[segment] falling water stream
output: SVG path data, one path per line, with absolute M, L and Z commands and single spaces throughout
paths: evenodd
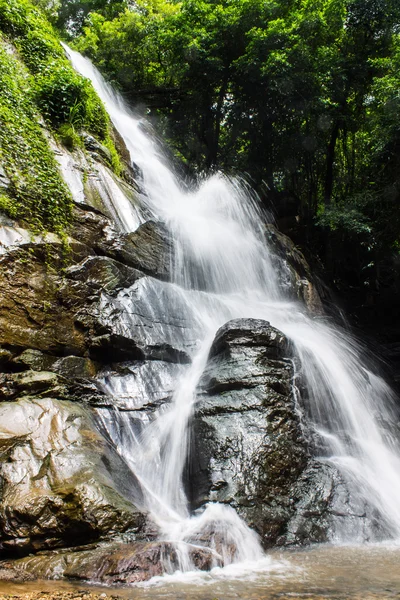
M 291 340 L 298 356 L 307 390 L 307 416 L 319 440 L 325 459 L 335 464 L 350 483 L 352 492 L 375 509 L 385 529 L 395 538 L 400 538 L 400 452 L 395 435 L 387 425 L 394 422 L 393 400 L 390 388 L 365 365 L 356 342 L 325 320 L 310 317 L 301 305 L 290 300 L 279 284 L 263 229 L 263 222 L 255 196 L 240 179 L 230 178 L 218 173 L 189 186 L 175 175 L 155 138 L 148 134 L 142 119 L 135 117 L 87 59 L 65 47 L 74 68 L 91 80 L 129 151 L 133 162 L 141 174 L 144 204 L 148 213 L 168 227 L 175 246 L 172 282 L 163 284 L 164 312 L 177 310 L 177 317 L 191 323 L 191 362 L 175 382 L 172 402 L 162 407 L 143 427 L 139 434 L 128 426 L 129 413 L 122 413 L 118 418 L 124 420 L 125 436 L 115 443 L 141 483 L 145 505 L 159 529 L 161 538 L 175 541 L 181 553 L 181 570 L 190 570 L 192 566 L 185 548 L 188 543 L 197 543 L 202 534 L 212 528 L 224 542 L 221 547 L 235 548 L 235 552 L 222 557 L 225 563 L 262 560 L 262 551 L 256 536 L 229 506 L 209 503 L 200 514 L 190 515 L 182 479 L 188 444 L 188 423 L 193 410 L 196 387 L 206 364 L 209 349 L 217 329 L 232 318 L 255 318 L 267 320 Z M 346 542 L 346 531 L 337 531 L 337 540 Z M 213 548 L 212 536 L 208 543 Z

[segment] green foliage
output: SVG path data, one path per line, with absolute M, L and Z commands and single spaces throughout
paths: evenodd
M 17 218 L 18 214 L 18 210 L 16 205 L 12 198 L 7 194 L 0 192 L 0 211 L 3 212 L 12 218 Z
M 33 99 L 31 80 L 17 59 L 9 52 L 0 37 L 0 160 L 11 182 L 7 196 L 1 195 L 0 207 L 12 217 L 27 220 L 36 230 L 49 229 L 62 233 L 68 224 L 70 217 L 72 201 L 68 190 L 59 173 L 57 165 L 39 124 Z
M 99 12 L 104 15 L 107 19 L 112 19 L 129 6 L 129 0 L 123 0 L 119 1 L 111 0 L 64 0 L 60 2 L 55 15 L 54 9 L 51 5 L 51 0 L 39 0 L 48 5 L 45 9 L 57 26 L 59 28 L 70 35 L 76 35 L 81 33 L 83 25 L 90 12 Z
M 78 130 L 84 129 L 103 139 L 107 136 L 109 122 L 105 109 L 89 81 L 84 79 L 73 70 L 67 62 L 52 62 L 39 73 L 35 80 L 36 99 L 41 112 L 53 127 L 57 128 L 64 123 L 72 124 Z
M 69 123 L 64 123 L 58 128 L 57 133 L 59 139 L 66 148 L 72 150 L 83 147 L 82 139 L 76 131 L 75 127 Z
M 245 171 L 273 200 L 281 195 L 292 198 L 307 239 L 327 262 L 331 261 L 333 243 L 340 244 L 344 259 L 361 272 L 371 262 L 370 251 L 387 257 L 400 241 L 400 78 L 400 5 L 397 0 L 238 0 L 170 0 L 138 0 L 129 6 L 116 6 L 115 14 L 107 13 L 107 1 L 88 0 L 76 43 L 124 92 L 133 103 L 144 103 L 157 117 L 162 134 L 170 140 L 178 156 L 197 169 L 227 168 Z M 75 0 L 62 0 L 62 5 L 71 9 Z M 321 226 L 330 243 L 321 241 Z
M 109 150 L 111 157 L 111 166 L 113 170 L 118 176 L 121 175 L 123 169 L 120 157 L 110 136 L 107 136 L 103 142 L 103 145 Z
M 333 231 L 339 231 L 352 236 L 359 236 L 368 237 L 372 233 L 372 228 L 370 223 L 366 216 L 356 209 L 346 206 L 334 206 L 326 208 L 324 211 L 317 219 L 317 224 L 323 227 L 327 227 Z
M 0 0 L 0 29 L 11 36 L 26 65 L 35 76 L 35 96 L 38 106 L 49 123 L 56 129 L 66 123 L 72 124 L 76 129 L 84 129 L 104 140 L 108 134 L 109 120 L 103 105 L 94 90 L 90 82 L 76 73 L 65 56 L 64 52 L 52 27 L 39 9 L 27 0 Z
M 329 263 L 333 244 L 340 245 L 341 264 L 354 261 L 353 269 L 363 273 L 373 251 L 386 256 L 398 247 L 400 238 L 400 98 L 400 6 L 397 0 L 295 0 L 142 0 L 114 2 L 107 0 L 35 0 L 66 35 L 74 38 L 75 47 L 87 54 L 131 102 L 148 106 L 163 135 L 170 140 L 177 155 L 198 170 L 223 167 L 247 172 L 255 184 L 268 191 L 269 198 L 290 197 L 307 240 Z M 42 13 L 26 0 L 0 0 L 0 26 L 13 38 L 31 72 L 37 74 L 33 93 L 48 122 L 58 129 L 65 144 L 76 146 L 80 129 L 92 131 L 111 152 L 113 167 L 117 172 L 122 168 L 109 134 L 107 118 L 90 85 L 74 73 L 60 52 L 50 25 L 44 23 Z M 328 241 L 321 242 L 321 228 Z

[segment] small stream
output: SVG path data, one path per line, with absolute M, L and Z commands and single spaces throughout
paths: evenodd
M 400 545 L 377 545 L 359 546 L 316 546 L 300 551 L 275 551 L 268 554 L 269 565 L 264 562 L 260 572 L 240 570 L 236 564 L 224 569 L 214 569 L 211 573 L 195 572 L 156 578 L 144 584 L 129 588 L 107 588 L 87 585 L 80 583 L 70 584 L 62 582 L 38 582 L 20 585 L 0 583 L 0 592 L 4 594 L 22 594 L 36 592 L 56 592 L 84 590 L 131 600 L 185 600 L 244 600 L 335 599 L 374 600 L 390 598 L 400 598 Z

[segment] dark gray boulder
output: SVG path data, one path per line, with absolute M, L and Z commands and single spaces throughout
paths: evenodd
M 300 300 L 311 314 L 316 315 L 324 314 L 324 309 L 322 300 L 326 300 L 326 295 L 327 291 L 320 280 L 313 274 L 309 265 L 304 255 L 288 236 L 284 234 L 271 224 L 266 224 L 266 239 L 269 246 L 273 249 L 274 253 L 272 259 L 276 265 L 276 271 L 278 275 L 280 284 L 286 295 L 294 299 Z
M 264 546 L 283 545 L 298 545 L 331 540 L 340 527 L 358 527 L 365 516 L 365 507 L 354 505 L 345 482 L 334 466 L 312 458 L 312 448 L 300 419 L 293 392 L 293 368 L 291 347 L 284 335 L 265 321 L 249 319 L 238 319 L 227 323 L 218 331 L 211 348 L 208 363 L 199 384 L 196 408 L 193 418 L 193 446 L 187 474 L 189 490 L 194 508 L 210 501 L 228 503 L 260 534 Z
M 195 507 L 209 500 L 229 503 L 260 533 L 267 544 L 274 543 L 291 515 L 290 489 L 307 464 L 307 448 L 302 434 L 291 391 L 293 372 L 287 340 L 283 334 L 264 321 L 251 319 L 230 321 L 219 330 L 210 351 L 209 361 L 199 385 L 197 402 L 193 425 L 195 446 L 190 467 L 194 485 L 191 492 Z
M 74 220 L 71 234 L 75 238 L 80 240 L 95 250 L 97 254 L 107 256 L 142 271 L 147 274 L 167 280 L 170 274 L 173 255 L 173 245 L 168 231 L 162 223 L 149 220 L 139 226 L 137 230 L 131 233 L 122 234 L 118 232 L 111 220 L 99 211 L 85 204 L 76 204 L 74 208 Z

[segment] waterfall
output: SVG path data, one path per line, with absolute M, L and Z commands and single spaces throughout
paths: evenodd
M 255 318 L 267 320 L 291 340 L 301 363 L 302 374 L 307 390 L 307 418 L 321 442 L 321 449 L 326 459 L 337 466 L 351 484 L 352 491 L 371 505 L 393 537 L 400 537 L 400 451 L 396 437 L 387 425 L 394 421 L 392 392 L 382 379 L 369 369 L 356 342 L 336 327 L 323 320 L 308 316 L 301 305 L 287 298 L 279 285 L 266 242 L 256 197 L 241 180 L 217 173 L 189 187 L 175 175 L 155 138 L 147 133 L 143 120 L 134 116 L 122 100 L 103 79 L 88 59 L 65 47 L 74 68 L 91 80 L 130 153 L 132 161 L 140 170 L 147 212 L 167 225 L 175 244 L 175 255 L 172 282 L 163 284 L 171 306 L 177 306 L 179 314 L 192 324 L 191 362 L 176 379 L 171 403 L 161 408 L 153 419 L 143 424 L 139 435 L 130 429 L 126 412 L 119 415 L 125 434 L 113 433 L 117 445 L 142 485 L 146 506 L 165 539 L 194 543 L 211 530 L 235 550 L 234 556 L 224 557 L 225 562 L 260 558 L 261 550 L 255 534 L 249 530 L 230 507 L 210 503 L 201 514 L 190 515 L 182 479 L 188 444 L 188 422 L 193 410 L 196 386 L 206 364 L 209 349 L 216 331 L 223 324 L 233 318 Z M 104 426 L 110 430 L 113 426 L 105 421 Z M 182 557 L 182 569 L 188 567 Z M 209 545 L 215 548 L 215 538 Z

